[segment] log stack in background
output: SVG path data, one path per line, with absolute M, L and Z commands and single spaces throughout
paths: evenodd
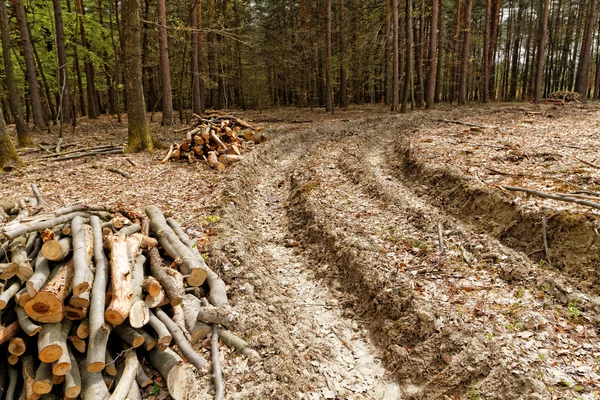
M 0 360 L 0 399 L 80 398 L 85 399 L 141 399 L 141 389 L 153 384 L 166 387 L 173 399 L 185 399 L 194 389 L 193 366 L 202 373 L 207 369 L 207 360 L 191 347 L 212 335 L 213 381 L 217 398 L 222 398 L 224 392 L 219 361 L 219 338 L 227 345 L 252 358 L 260 358 L 257 352 L 227 329 L 235 326 L 239 318 L 229 304 L 224 283 L 217 274 L 208 268 L 197 247 L 175 220 L 165 217 L 157 206 L 148 206 L 144 214 L 106 208 L 77 205 L 48 212 L 34 184 L 35 197 L 29 201 L 4 200 L 0 208 L 0 348 L 3 356 Z M 146 359 L 153 368 L 143 364 Z
M 263 135 L 261 127 L 256 127 L 241 119 L 228 115 L 211 114 L 201 116 L 194 114 L 192 126 L 179 132 L 185 132 L 185 136 L 181 143 L 175 143 L 171 145 L 169 150 L 162 162 L 185 160 L 191 163 L 198 161 L 204 161 L 212 168 L 220 171 L 240 160 L 243 154 L 251 150 L 257 144 L 262 143 L 268 139 Z

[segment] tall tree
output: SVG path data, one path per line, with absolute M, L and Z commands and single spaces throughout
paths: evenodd
M 327 8 L 327 28 L 326 45 L 327 49 L 326 64 L 326 111 L 333 113 L 333 99 L 332 76 L 333 69 L 332 62 L 332 17 L 331 0 L 327 0 L 326 6 Z
M 439 31 L 438 44 L 437 67 L 436 79 L 435 94 L 435 102 L 437 103 L 441 102 L 442 93 L 442 83 L 443 63 L 445 54 L 444 50 L 445 42 L 445 35 L 444 12 L 444 0 L 439 0 L 439 14 L 438 21 Z
M 88 54 L 84 58 L 84 67 L 86 78 L 87 100 L 88 107 L 87 111 L 88 117 L 94 119 L 98 117 L 99 113 L 99 109 L 95 84 L 95 74 L 94 67 Z M 85 18 L 85 10 L 83 6 L 83 0 L 75 0 L 75 3 L 78 20 L 79 21 L 78 25 L 81 37 L 82 47 L 86 49 L 89 53 L 91 51 L 91 47 L 88 41 L 84 22 Z
M 465 26 L 463 32 L 462 54 L 461 59 L 460 77 L 459 96 L 458 101 L 459 105 L 465 105 L 467 101 L 467 87 L 469 59 L 471 29 L 472 17 L 472 10 L 473 0 L 466 0 L 465 7 Z
M 491 29 L 492 5 L 492 0 L 486 0 L 486 17 L 485 22 L 483 52 L 484 52 L 483 59 L 483 81 L 482 96 L 482 100 L 484 104 L 489 102 L 489 95 L 490 73 L 490 50 Z
M 434 104 L 436 82 L 437 70 L 436 59 L 437 45 L 437 25 L 439 16 L 438 15 L 438 0 L 432 0 L 432 2 L 430 32 L 429 51 L 429 68 L 428 85 L 426 101 L 426 108 L 429 109 L 433 108 Z
M 3 114 L 2 108 L 0 106 L 0 172 L 4 172 L 5 168 L 9 167 L 13 165 L 18 166 L 22 166 L 23 164 L 18 155 L 13 142 L 10 136 L 7 131 L 4 119 Z
M 21 37 L 21 44 L 26 66 L 26 75 L 29 86 L 29 91 L 31 99 L 31 105 L 34 124 L 37 129 L 45 129 L 47 126 L 46 118 L 44 114 L 43 108 L 35 64 L 33 49 L 24 5 L 22 0 L 11 0 L 11 4 L 13 5 L 17 22 Z
M 391 21 L 393 12 L 392 9 L 392 0 L 386 0 L 385 28 L 384 47 L 384 58 L 383 67 L 384 73 L 384 102 L 386 105 L 390 105 L 392 101 L 391 96 L 391 89 L 389 75 L 390 46 L 390 35 L 392 35 L 392 25 Z M 392 85 L 393 87 L 393 80 Z
M 596 17 L 598 2 L 598 0 L 593 0 L 588 2 L 587 17 L 585 23 L 584 34 L 580 54 L 580 61 L 577 70 L 576 82 L 574 90 L 584 96 L 587 96 L 589 73 L 589 68 L 592 40 L 594 27 L 596 23 Z
M 399 0 L 393 0 L 392 22 L 393 26 L 393 67 L 392 96 L 391 111 L 396 112 L 400 111 L 400 104 L 399 69 L 399 25 L 398 20 L 399 18 L 398 14 Z
M 510 88 L 508 99 L 513 102 L 516 98 L 518 81 L 518 72 L 520 59 L 521 41 L 521 37 L 523 22 L 523 17 L 525 9 L 525 0 L 518 0 L 518 12 L 517 19 L 515 36 L 514 38 L 512 58 Z
M 71 111 L 70 88 L 68 76 L 67 62 L 67 55 L 65 41 L 65 37 L 63 25 L 61 2 L 60 0 L 53 0 L 53 4 L 56 33 L 56 40 L 58 67 L 58 94 L 60 102 L 59 108 L 60 110 L 59 116 L 62 122 L 66 123 L 70 123 L 73 117 Z
M 125 89 L 127 101 L 128 127 L 128 146 L 127 150 L 131 152 L 154 149 L 154 139 L 148 125 L 146 117 L 146 110 L 142 80 L 142 70 L 141 27 L 141 23 L 139 14 L 140 0 L 121 0 L 122 20 L 122 34 L 121 41 L 124 67 L 125 83 Z
M 340 64 L 340 80 L 339 103 L 340 107 L 347 107 L 347 81 L 345 63 L 346 50 L 345 45 L 345 35 L 344 31 L 345 23 L 345 4 L 344 0 L 339 0 L 339 42 Z
M 501 0 L 493 0 L 492 14 L 490 34 L 490 41 L 489 64 L 490 75 L 489 84 L 490 86 L 488 91 L 490 95 L 492 100 L 496 100 L 496 93 L 495 89 L 496 81 L 496 65 L 495 61 L 496 57 L 496 53 L 498 45 L 498 38 L 500 31 L 500 18 Z
M 543 9 L 539 23 L 536 70 L 534 92 L 534 101 L 536 104 L 540 104 L 544 69 L 545 52 L 545 48 L 547 36 L 548 22 L 550 4 L 549 0 L 544 0 L 543 5 Z
M 5 83 L 8 90 L 8 99 L 10 111 L 15 122 L 18 138 L 18 146 L 30 146 L 32 142 L 29 136 L 28 129 L 23 117 L 21 101 L 17 89 L 13 68 L 10 49 L 10 37 L 8 23 L 8 19 L 5 1 L 0 6 L 0 28 L 5 76 L 6 78 Z
M 412 103 L 413 83 L 413 41 L 414 43 L 413 34 L 413 4 L 412 0 L 406 0 L 405 24 L 406 38 L 406 56 L 405 67 L 406 69 L 404 77 L 403 96 L 401 106 L 401 113 L 406 113 L 409 101 Z
M 159 32 L 160 61 L 161 63 L 162 97 L 162 125 L 170 126 L 174 124 L 173 114 L 172 95 L 169 58 L 168 41 L 166 22 L 166 15 L 167 17 L 165 0 L 158 0 L 157 4 L 159 24 L 160 25 Z
M 199 114 L 203 113 L 203 103 L 202 94 L 200 88 L 199 58 L 199 52 L 198 13 L 198 8 L 201 7 L 201 1 L 196 1 L 192 4 L 192 8 L 190 16 L 192 29 L 191 34 L 191 62 L 192 84 L 192 105 L 194 113 Z

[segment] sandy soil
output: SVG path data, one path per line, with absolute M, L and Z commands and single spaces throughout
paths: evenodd
M 227 282 L 231 303 L 245 317 L 235 331 L 260 352 L 262 360 L 254 363 L 234 353 L 223 353 L 227 398 L 318 399 L 534 399 L 597 398 L 600 387 L 600 341 L 597 336 L 600 307 L 596 294 L 559 263 L 542 263 L 525 248 L 539 248 L 538 230 L 525 242 L 526 220 L 549 208 L 559 216 L 548 221 L 552 261 L 569 255 L 566 244 L 561 248 L 553 229 L 566 229 L 561 215 L 582 215 L 586 222 L 570 222 L 579 227 L 596 220 L 589 208 L 572 207 L 502 191 L 497 185 L 520 185 L 548 191 L 567 188 L 542 185 L 557 180 L 530 178 L 545 173 L 537 165 L 556 165 L 556 177 L 595 191 L 596 170 L 575 160 L 569 145 L 591 149 L 575 156 L 595 164 L 595 139 L 584 131 L 597 117 L 596 109 L 541 110 L 528 106 L 503 105 L 491 107 L 392 115 L 377 107 L 353 109 L 330 116 L 317 111 L 294 109 L 248 113 L 245 117 L 264 125 L 271 139 L 221 175 L 200 164 L 157 163 L 163 153 L 108 156 L 54 163 L 40 161 L 41 152 L 24 154 L 30 168 L 2 176 L 0 197 L 29 195 L 29 184 L 36 182 L 53 207 L 78 202 L 139 208 L 154 203 L 179 218 L 188 231 L 201 234 L 208 262 Z M 81 146 L 125 139 L 125 129 L 110 119 L 83 123 L 67 141 Z M 451 200 L 465 197 L 471 203 L 486 202 L 506 211 L 499 217 L 484 207 L 458 206 Z M 480 132 L 438 121 L 442 119 L 496 126 Z M 209 376 L 199 377 L 196 398 L 212 398 Z M 130 180 L 105 170 L 111 165 L 132 173 Z M 549 141 L 562 133 L 561 126 L 576 126 L 581 131 Z M 162 140 L 177 140 L 177 136 L 154 125 Z M 522 153 L 518 162 L 508 158 L 514 146 Z M 540 162 L 541 152 L 562 155 Z M 51 144 L 56 141 L 40 134 L 33 138 Z M 589 178 L 573 174 L 572 168 L 581 168 Z M 522 176 L 498 175 L 485 167 Z M 533 119 L 542 126 L 534 128 L 523 119 Z M 504 229 L 516 220 L 521 228 Z M 490 221 L 500 221 L 492 230 Z

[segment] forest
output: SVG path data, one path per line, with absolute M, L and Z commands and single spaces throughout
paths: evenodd
M 597 0 L 5 0 L 0 9 L 0 400 L 27 399 L 138 400 L 278 399 L 593 400 L 600 397 L 600 123 L 600 19 Z

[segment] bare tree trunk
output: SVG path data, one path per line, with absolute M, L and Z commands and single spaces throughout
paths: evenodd
M 393 86 L 393 72 L 392 75 L 392 87 L 390 86 L 389 71 L 390 49 L 390 35 L 394 33 L 392 33 L 392 25 L 391 21 L 393 12 L 392 9 L 392 0 L 386 0 L 386 26 L 384 42 L 384 60 L 383 64 L 384 82 L 384 103 L 387 105 L 391 105 L 392 101 L 391 91 Z
M 21 37 L 21 44 L 23 49 L 26 66 L 26 74 L 29 87 L 34 124 L 37 129 L 44 129 L 48 126 L 44 113 L 35 65 L 33 50 L 31 39 L 28 26 L 24 4 L 22 0 L 11 0 L 11 4 L 14 6 L 17 23 Z
M 332 73 L 333 69 L 332 62 L 332 19 L 331 4 L 331 0 L 327 0 L 326 6 L 327 8 L 327 30 L 326 45 L 327 49 L 326 84 L 326 111 L 333 113 L 333 101 L 332 78 Z
M 191 36 L 191 59 L 192 87 L 192 97 L 193 113 L 200 114 L 203 112 L 202 107 L 202 95 L 200 89 L 199 57 L 199 35 L 197 31 L 198 27 L 198 8 L 201 7 L 202 1 L 195 1 L 192 5 L 192 9 L 190 15 L 192 29 Z
M 424 48 L 425 42 L 424 35 L 425 37 L 424 18 L 424 0 L 421 0 L 421 3 L 419 7 L 419 21 L 418 32 L 415 25 L 415 36 L 417 37 L 416 50 L 416 64 L 415 68 L 416 72 L 417 89 L 416 94 L 416 106 L 423 109 L 425 100 L 424 75 Z
M 486 16 L 484 34 L 484 45 L 483 52 L 484 50 L 483 60 L 483 80 L 482 99 L 484 104 L 489 103 L 489 94 L 490 72 L 490 42 L 491 18 L 492 14 L 491 12 L 492 0 L 487 0 L 486 5 Z
M 141 41 L 141 23 L 139 15 L 139 0 L 125 0 L 121 1 L 123 31 L 123 36 L 121 41 L 123 57 L 125 81 L 125 88 L 127 99 L 128 129 L 128 151 L 152 150 L 154 147 L 154 139 L 149 129 L 146 117 L 146 109 L 142 82 Z
M 490 86 L 488 92 L 491 96 L 491 100 L 496 100 L 496 73 L 495 62 L 498 40 L 499 33 L 500 29 L 499 28 L 500 18 L 501 0 L 494 0 L 492 9 L 491 32 L 490 42 L 489 63 L 490 77 L 489 84 Z
M 340 54 L 340 89 L 339 98 L 340 96 L 339 104 L 342 108 L 347 106 L 347 82 L 345 62 L 346 58 L 345 39 L 345 35 L 344 31 L 345 25 L 345 0 L 339 0 L 339 26 L 340 34 L 339 38 Z M 387 48 L 387 36 L 386 38 L 386 53 L 390 54 Z M 387 57 L 385 61 L 387 66 Z M 387 68 L 386 69 L 386 77 L 387 75 Z
M 537 65 L 534 92 L 534 103 L 540 104 L 542 87 L 545 55 L 545 49 L 547 34 L 549 10 L 549 0 L 544 0 L 544 6 L 542 15 L 540 21 L 538 35 Z
M 103 49 L 102 54 L 105 61 L 104 64 L 104 72 L 106 81 L 109 107 L 109 112 L 113 115 L 117 113 L 117 108 L 115 96 L 115 92 L 109 66 L 108 59 L 108 55 L 105 49 L 104 51 Z M 99 24 L 104 28 L 104 21 L 103 0 L 98 0 L 98 12 Z M 106 42 L 107 39 L 104 30 L 102 30 L 101 35 L 102 41 Z M 112 33 L 112 27 L 111 29 L 111 35 Z
M 400 103 L 399 72 L 399 35 L 398 12 L 399 0 L 393 0 L 392 14 L 393 34 L 393 70 L 392 93 L 392 98 L 391 111 L 396 112 L 400 111 Z
M 68 78 L 67 59 L 64 30 L 63 26 L 61 2 L 60 0 L 53 0 L 53 4 L 56 30 L 56 42 L 57 48 L 58 70 L 59 77 L 58 86 L 58 94 L 61 101 L 59 107 L 60 108 L 59 117 L 62 123 L 71 123 L 73 118 L 71 108 L 70 91 L 70 87 Z
M 87 57 L 84 61 L 84 67 L 86 78 L 87 100 L 88 108 L 87 113 L 89 118 L 93 119 L 97 118 L 99 114 L 97 100 L 95 84 L 95 71 L 92 62 Z M 90 51 L 90 45 L 88 42 L 84 22 L 85 11 L 83 5 L 83 0 L 75 0 L 76 12 L 77 12 L 81 37 L 81 42 L 83 47 Z
M 599 30 L 597 39 L 596 50 L 596 68 L 595 72 L 594 93 L 593 98 L 597 100 L 598 99 L 600 99 L 600 30 Z
M 10 36 L 8 24 L 8 18 L 6 10 L 6 3 L 0 4 L 0 28 L 4 66 L 4 70 L 6 78 L 5 82 L 8 90 L 8 100 L 11 113 L 16 125 L 19 146 L 28 146 L 32 144 L 28 131 L 28 128 L 23 118 L 22 107 L 16 85 L 16 81 L 14 75 L 12 60 L 10 50 Z
M 400 111 L 405 114 L 407 111 L 408 102 L 411 101 L 413 88 L 412 84 L 413 76 L 412 72 L 413 70 L 413 41 L 414 43 L 413 34 L 413 4 L 412 0 L 406 0 L 405 27 L 407 40 L 406 49 L 406 58 L 405 65 L 406 69 L 404 78 L 404 82 L 402 102 Z
M 466 0 L 465 17 L 465 26 L 463 36 L 462 52 L 460 74 L 459 96 L 458 101 L 459 105 L 465 105 L 467 102 L 467 89 L 468 67 L 469 63 L 470 41 L 472 6 L 473 0 Z
M 3 111 L 0 107 L 0 174 L 7 167 L 14 165 L 21 166 L 23 164 L 18 155 L 9 134 L 8 134 L 4 120 Z
M 167 17 L 165 0 L 158 0 L 157 2 L 159 25 L 159 43 L 160 51 L 161 71 L 162 89 L 163 93 L 162 122 L 163 126 L 169 126 L 174 124 L 173 116 L 172 95 L 170 72 L 169 54 L 168 47 L 168 38 L 166 24 L 166 15 Z
M 519 0 L 519 4 L 514 42 L 513 46 L 512 63 L 511 69 L 510 88 L 508 97 L 510 101 L 514 101 L 516 99 L 518 79 L 518 73 L 520 56 L 521 36 L 523 21 L 523 15 L 525 7 L 524 0 Z
M 437 103 L 441 102 L 442 96 L 442 81 L 444 54 L 445 56 L 444 47 L 445 32 L 444 15 L 444 0 L 439 0 L 439 11 L 438 22 L 439 30 L 437 64 L 436 82 L 435 91 L 435 102 Z
M 454 39 L 454 58 L 452 62 L 451 71 L 450 73 L 451 75 L 450 93 L 449 100 L 452 104 L 456 99 L 457 92 L 458 88 L 459 66 L 460 59 L 459 57 L 461 45 L 460 35 L 461 29 L 461 0 L 456 0 L 455 32 Z
M 430 109 L 434 107 L 437 68 L 436 64 L 437 58 L 436 59 L 437 44 L 437 24 L 439 16 L 438 15 L 438 0 L 432 0 L 430 35 L 429 48 L 429 70 L 428 85 L 426 103 L 426 108 Z
M 580 57 L 580 61 L 578 66 L 575 87 L 575 91 L 579 93 L 583 96 L 587 96 L 589 73 L 589 66 L 593 32 L 596 21 L 596 17 L 598 0 L 593 0 L 588 3 L 588 11 L 584 31 L 584 35 L 581 48 Z

